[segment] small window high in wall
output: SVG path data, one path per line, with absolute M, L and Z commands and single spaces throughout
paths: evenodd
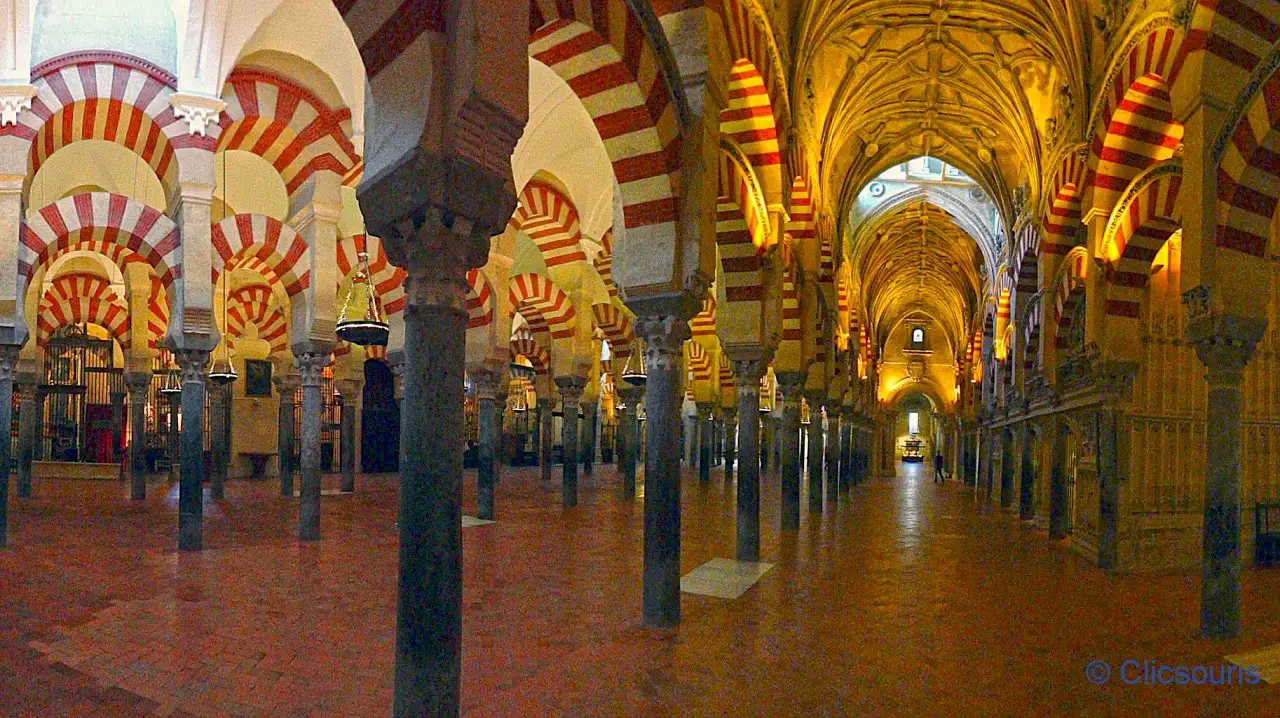
M 908 428 L 909 434 L 914 435 L 919 434 L 919 412 L 908 412 Z M 917 329 L 916 331 L 922 331 Z
M 924 329 L 917 327 L 912 330 L 911 340 L 913 344 L 922 344 L 924 341 Z

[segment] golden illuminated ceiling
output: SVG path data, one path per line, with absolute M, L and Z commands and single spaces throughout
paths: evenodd
M 905 315 L 920 311 L 938 321 L 948 336 L 953 348 L 963 344 L 970 315 L 981 289 L 982 256 L 975 241 L 956 224 L 954 217 L 934 204 L 921 200 L 896 207 L 868 226 L 853 255 L 853 273 L 865 303 L 866 315 L 879 343 Z
M 1015 189 L 1025 184 L 1033 194 L 1040 184 L 1042 148 L 1077 114 L 1071 98 L 1083 96 L 1081 80 L 1064 74 L 1060 68 L 1086 66 L 1077 37 L 1082 36 L 1076 3 L 1036 0 L 956 2 L 812 0 L 801 9 L 794 81 L 804 89 L 799 120 L 818 142 L 825 181 L 842 200 L 848 200 L 885 167 L 922 154 L 934 155 L 960 168 L 985 187 L 1005 215 L 1013 214 Z

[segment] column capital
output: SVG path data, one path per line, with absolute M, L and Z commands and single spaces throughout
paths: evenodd
M 500 375 L 496 372 L 488 370 L 483 369 L 471 372 L 472 383 L 476 390 L 477 397 L 482 400 L 494 400 L 497 396 Z
M 576 402 L 580 400 L 587 382 L 587 378 L 569 375 L 571 376 L 561 376 L 555 378 L 555 383 L 560 390 L 562 396 L 566 399 L 570 399 Z
M 124 375 L 124 382 L 128 388 L 129 392 L 131 396 L 141 396 L 144 400 L 151 385 L 152 377 L 152 372 L 129 372 Z
M 363 381 L 356 379 L 342 379 L 336 381 L 335 384 L 341 397 L 341 401 L 344 406 L 354 406 L 362 393 Z
M 692 336 L 688 322 L 673 315 L 636 317 L 635 334 L 645 339 L 646 366 L 653 368 L 670 371 L 678 370 L 683 356 L 683 343 Z
M 303 353 L 295 356 L 295 367 L 299 373 L 301 386 L 320 386 L 323 368 L 329 363 L 329 353 Z
M 211 352 L 205 349 L 177 349 L 172 352 L 175 362 L 179 365 L 182 383 L 187 384 L 193 383 L 203 385 L 206 381 L 208 366 L 210 360 Z
M 15 377 L 21 347 L 17 345 L 5 344 L 0 344 L 0 381 L 12 381 Z
M 553 400 L 549 397 L 539 397 L 537 400 L 537 406 L 540 408 L 551 409 L 553 405 Z
M 735 405 L 733 406 L 725 406 L 721 408 L 721 413 L 725 422 L 734 422 L 738 419 L 739 408 Z
M 0 127 L 18 124 L 19 118 L 23 110 L 31 110 L 33 100 L 37 93 L 37 88 L 30 84 L 19 84 L 17 85 L 0 85 Z
M 630 406 L 644 397 L 644 387 L 632 385 L 625 381 L 619 383 L 618 389 L 618 393 Z
M 277 391 L 282 397 L 286 397 L 292 399 L 295 391 L 300 387 L 301 381 L 300 375 L 295 373 L 290 373 L 273 376 L 272 381 Z
M 225 102 L 217 97 L 187 93 L 174 93 L 169 96 L 169 103 L 173 108 L 176 116 L 187 122 L 188 136 L 200 135 L 206 137 L 209 126 L 217 124 L 219 116 L 225 107 Z
M 1189 310 L 1188 337 L 1196 352 L 1197 356 L 1207 369 L 1206 377 L 1210 385 L 1227 383 L 1238 384 L 1242 381 L 1243 370 L 1252 358 L 1257 345 L 1264 335 L 1267 322 L 1265 318 L 1243 317 L 1234 315 L 1205 313 L 1193 314 Z M 1191 303 L 1184 294 L 1184 302 Z
M 698 415 L 704 419 L 710 417 L 711 414 L 714 408 L 714 404 L 711 402 L 695 402 L 695 405 Z

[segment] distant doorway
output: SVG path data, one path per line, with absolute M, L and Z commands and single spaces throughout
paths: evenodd
M 398 472 L 398 464 L 400 424 L 400 412 L 395 400 L 393 375 L 388 366 L 380 360 L 367 360 L 364 365 L 365 373 L 361 419 L 361 471 L 368 473 Z

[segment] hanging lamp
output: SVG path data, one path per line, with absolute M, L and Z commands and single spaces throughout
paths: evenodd
M 347 291 L 336 328 L 337 337 L 354 345 L 366 346 L 375 345 L 386 346 L 389 335 L 389 325 L 382 316 L 372 282 L 367 251 L 358 253 L 359 267 Z M 366 297 L 366 308 L 362 316 L 353 316 L 353 302 L 358 284 L 364 284 Z
M 208 376 L 208 381 L 217 386 L 226 386 L 237 380 L 238 376 L 229 358 L 228 312 L 228 288 L 230 281 L 231 267 L 225 264 L 221 275 L 222 283 L 222 299 L 223 307 L 221 328 L 224 334 L 222 338 L 222 356 L 212 362 Z M 226 180 L 228 157 L 224 151 L 223 156 L 223 220 L 227 213 L 229 187 Z
M 181 387 L 178 377 L 178 373 L 174 371 L 175 367 L 173 359 L 172 353 L 167 350 L 162 350 L 161 357 L 161 362 L 165 371 L 163 381 L 158 393 L 167 396 L 173 396 L 181 393 Z
M 639 339 L 636 339 L 635 344 L 632 351 L 628 357 L 621 373 L 621 379 L 634 386 L 644 386 L 647 381 L 643 360 L 637 361 L 637 357 L 642 353 L 642 348 Z

